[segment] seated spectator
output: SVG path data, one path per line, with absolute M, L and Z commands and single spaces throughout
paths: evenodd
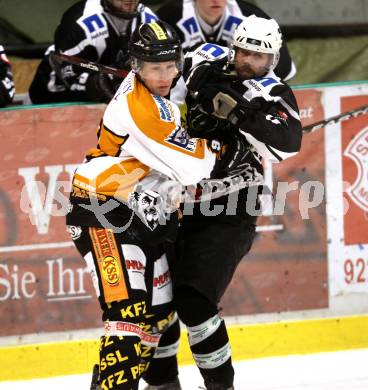
M 5 53 L 4 47 L 0 44 L 0 107 L 3 107 L 11 103 L 14 97 L 15 93 L 15 89 L 14 85 L 12 72 L 10 63 Z
M 157 12 L 157 16 L 161 19 L 175 26 L 178 34 L 182 41 L 183 48 L 184 52 L 191 51 L 202 43 L 206 42 L 213 43 L 223 46 L 227 46 L 231 43 L 231 39 L 236 27 L 244 20 L 244 18 L 253 14 L 259 17 L 270 19 L 270 16 L 253 4 L 244 1 L 228 0 L 173 0 L 162 6 Z M 279 77 L 285 80 L 291 79 L 296 73 L 296 68 L 291 58 L 287 46 L 284 40 L 280 52 L 280 59 L 274 73 Z
M 156 20 L 155 14 L 137 0 L 84 0 L 78 2 L 69 8 L 63 15 L 61 21 L 56 30 L 54 38 L 54 44 L 47 49 L 44 57 L 38 68 L 29 90 L 29 96 L 32 103 L 36 104 L 75 101 L 84 101 L 109 102 L 122 80 L 117 78 L 111 78 L 107 75 L 87 70 L 79 66 L 64 62 L 60 64 L 50 60 L 50 53 L 54 51 L 110 66 L 116 66 L 121 68 L 130 67 L 127 63 L 128 57 L 127 51 L 129 38 L 137 25 Z

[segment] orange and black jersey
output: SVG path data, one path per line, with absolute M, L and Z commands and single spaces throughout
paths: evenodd
M 107 107 L 98 131 L 98 145 L 87 152 L 85 162 L 78 167 L 73 178 L 73 192 L 71 198 L 72 204 L 86 203 L 91 197 L 105 203 L 108 199 L 114 199 L 123 204 L 127 202 L 129 193 L 133 190 L 136 185 L 152 172 L 158 172 L 168 179 L 186 185 L 195 184 L 204 178 L 209 177 L 215 162 L 215 156 L 204 141 L 199 139 L 190 139 L 185 129 L 181 128 L 179 108 L 173 103 L 163 97 L 152 94 L 136 77 L 135 73 L 131 72 L 121 85 L 115 96 Z

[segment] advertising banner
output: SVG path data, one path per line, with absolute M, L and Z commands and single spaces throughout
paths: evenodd
M 350 296 L 356 296 L 355 300 L 361 309 L 367 308 L 368 280 L 368 119 L 366 114 L 341 123 L 341 127 L 331 126 L 327 135 L 328 143 L 326 151 L 328 162 L 326 169 L 328 173 L 328 179 L 326 185 L 330 190 L 327 198 L 328 206 L 328 236 L 330 271 L 330 296 L 338 301 Z M 327 109 L 331 111 L 336 107 L 340 107 L 343 112 L 368 103 L 368 87 L 367 85 L 350 89 L 343 96 L 339 94 L 329 96 Z
M 273 198 L 269 200 L 272 207 L 266 207 L 264 214 L 258 221 L 258 234 L 252 249 L 239 266 L 232 283 L 222 302 L 223 314 L 228 315 L 252 314 L 327 308 L 328 303 L 327 249 L 326 236 L 326 221 L 324 191 L 325 172 L 324 133 L 323 130 L 310 134 L 304 134 L 301 152 L 279 164 L 266 165 L 266 179 L 273 190 Z M 303 126 L 322 120 L 324 116 L 321 91 L 311 89 L 296 91 Z
M 331 308 L 331 299 L 343 293 L 360 292 L 368 293 L 367 240 L 368 181 L 367 177 L 368 141 L 367 114 L 347 122 L 304 135 L 301 153 L 281 163 L 265 165 L 266 181 L 274 194 L 265 196 L 262 216 L 258 221 L 257 236 L 252 249 L 239 265 L 234 278 L 221 303 L 221 314 L 227 316 L 267 313 L 302 311 Z M 101 327 L 101 314 L 84 261 L 77 252 L 65 228 L 66 202 L 74 169 L 82 161 L 87 150 L 96 145 L 96 132 L 104 107 L 100 105 L 87 105 L 0 111 L 1 134 L 0 211 L 0 337 L 6 336 Z M 295 91 L 299 105 L 303 126 L 368 102 L 368 85 L 360 88 L 352 86 L 301 89 Z
M 1 319 L 0 336 L 78 329 L 101 326 L 101 315 L 94 299 L 92 284 L 84 262 L 79 256 L 65 229 L 65 208 L 71 180 L 75 167 L 83 160 L 86 150 L 96 144 L 96 133 L 103 110 L 103 106 L 73 106 L 4 111 L 0 112 L 1 155 L 0 194 L 0 315 Z

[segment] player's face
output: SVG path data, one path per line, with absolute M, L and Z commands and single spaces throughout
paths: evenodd
M 169 94 L 173 80 L 178 75 L 178 71 L 177 66 L 175 61 L 167 61 L 165 62 L 144 62 L 142 68 L 139 72 L 139 74 L 148 89 L 154 94 L 161 96 L 165 96 Z
M 236 48 L 235 58 L 234 65 L 236 71 L 240 79 L 245 80 L 264 76 L 269 70 L 273 60 L 273 55 L 268 53 L 262 53 L 243 49 L 239 48 Z
M 122 12 L 128 13 L 135 12 L 137 8 L 139 1 L 133 0 L 109 0 L 110 3 L 115 10 Z
M 224 12 L 224 10 L 227 4 L 227 0 L 196 0 L 195 2 L 197 10 L 199 14 L 208 24 L 213 25 L 217 23 L 220 19 Z

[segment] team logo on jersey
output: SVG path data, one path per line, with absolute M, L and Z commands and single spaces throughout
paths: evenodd
M 272 115 L 270 114 L 266 115 L 266 120 L 268 120 L 277 125 L 281 124 L 282 123 L 287 124 L 287 121 L 288 117 L 286 113 L 282 111 L 278 110 L 276 114 Z
M 77 22 L 84 31 L 87 37 L 94 39 L 104 39 L 109 36 L 108 30 L 107 23 L 103 16 L 99 12 L 94 14 L 85 16 L 86 15 L 82 15 L 77 21 Z
M 147 191 L 139 192 L 135 191 L 129 194 L 128 202 L 129 206 L 136 214 L 147 227 L 152 231 L 156 229 L 160 222 L 160 218 L 162 217 L 162 198 L 158 193 L 154 191 L 146 190 Z
M 284 111 L 278 110 L 277 113 L 279 117 L 280 117 L 286 121 L 288 120 L 288 116 Z
M 129 298 L 128 291 L 121 263 L 121 258 L 113 230 L 109 229 L 89 227 L 89 233 L 93 247 L 94 256 L 96 259 L 101 277 L 101 281 L 103 296 L 106 303 Z
M 120 267 L 117 259 L 113 256 L 105 256 L 102 262 L 102 266 L 101 268 L 102 274 L 107 283 L 114 286 L 118 284 L 120 279 Z
M 162 97 L 157 95 L 153 95 L 154 100 L 158 108 L 160 115 L 161 120 L 165 121 L 166 122 L 173 122 L 174 120 L 174 115 L 173 110 L 168 100 Z
M 117 100 L 118 96 L 121 94 L 125 95 L 126 94 L 132 91 L 133 91 L 133 79 L 134 81 L 133 73 L 130 73 L 124 80 L 120 86 L 117 92 L 114 97 L 114 100 Z
M 67 227 L 67 231 L 70 235 L 73 241 L 79 239 L 82 233 L 82 228 L 79 226 L 68 225 Z
M 155 261 L 154 265 L 154 269 L 152 291 L 152 305 L 158 305 L 173 301 L 172 300 L 172 282 L 168 264 L 167 259 L 164 253 L 160 258 Z
M 191 152 L 195 152 L 196 148 L 196 144 L 197 140 L 189 138 L 189 137 L 185 129 L 180 126 L 177 126 L 174 130 L 165 140 L 167 142 L 176 146 L 184 149 Z
M 184 28 L 187 33 L 190 34 L 198 33 L 199 31 L 199 27 L 197 22 L 195 18 L 194 17 L 190 17 L 190 18 L 183 20 L 181 20 L 181 24 Z
M 275 85 L 280 84 L 279 80 L 270 77 L 261 78 L 251 79 L 243 81 L 243 86 L 247 88 L 247 89 L 243 96 L 249 101 L 255 98 L 260 97 L 267 101 L 276 101 L 280 100 L 280 97 L 272 96 L 271 91 Z
M 343 155 L 350 158 L 355 162 L 357 170 L 357 177 L 355 181 L 347 191 L 352 200 L 358 207 L 367 212 L 368 212 L 368 126 L 354 137 L 345 150 Z
M 217 59 L 225 54 L 225 52 L 224 48 L 218 45 L 210 43 L 206 43 L 199 47 L 196 53 L 196 55 L 198 55 L 204 58 L 209 60 L 212 59 Z
M 233 15 L 230 15 L 224 24 L 224 30 L 233 34 L 234 31 L 238 25 L 242 22 L 242 18 L 237 17 Z

